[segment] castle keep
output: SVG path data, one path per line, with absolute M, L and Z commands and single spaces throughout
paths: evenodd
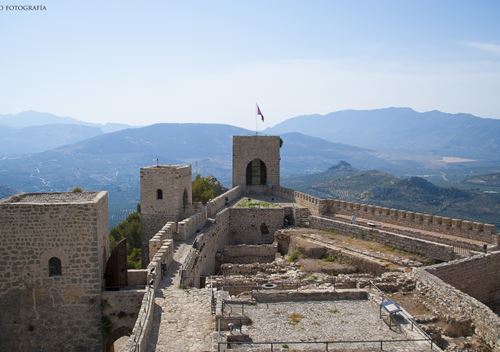
M 233 136 L 233 188 L 204 204 L 192 202 L 190 165 L 160 165 L 140 168 L 143 270 L 126 269 L 126 245 L 123 241 L 111 252 L 107 240 L 107 196 L 105 192 L 83 193 L 21 194 L 0 202 L 0 350 L 13 351 L 168 351 L 354 351 L 500 351 L 500 254 L 496 229 L 492 225 L 401 210 L 315 197 L 280 186 L 280 149 L 282 142 L 279 136 Z M 114 342 L 125 335 L 126 343 L 120 347 Z M 352 212 L 358 220 L 351 222 Z

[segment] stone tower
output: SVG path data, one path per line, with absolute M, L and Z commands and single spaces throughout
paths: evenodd
M 20 194 L 0 202 L 0 351 L 101 351 L 103 342 L 101 327 L 101 295 L 105 263 L 109 255 L 108 228 L 108 201 L 106 192 L 84 192 L 80 193 L 58 193 Z
M 280 186 L 280 156 L 281 138 L 278 136 L 233 136 L 233 187 L 240 186 L 244 192 L 261 192 L 274 186 Z
M 140 186 L 141 228 L 142 250 L 142 260 L 143 266 L 147 265 L 149 258 L 149 250 L 148 241 L 169 221 L 176 221 L 181 220 L 192 211 L 192 173 L 190 165 L 161 165 L 142 168 L 140 169 Z

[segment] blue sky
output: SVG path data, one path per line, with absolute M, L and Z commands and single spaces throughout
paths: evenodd
M 42 12 L 22 12 L 0 11 L 0 113 L 13 113 L 31 109 L 69 116 L 94 122 L 116 121 L 142 125 L 157 122 L 218 122 L 253 128 L 256 101 L 266 116 L 265 128 L 292 116 L 348 109 L 366 109 L 393 106 L 409 106 L 419 111 L 438 109 L 449 112 L 467 112 L 486 117 L 500 117 L 500 1 L 494 1 L 244 1 L 41 1 L 48 9 Z

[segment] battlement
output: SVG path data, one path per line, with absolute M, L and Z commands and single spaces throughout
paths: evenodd
M 153 166 L 149 166 L 143 167 L 141 169 L 141 174 L 144 173 L 152 172 L 171 173 L 175 173 L 179 175 L 179 176 L 190 175 L 191 173 L 191 166 L 189 165 L 151 165 Z

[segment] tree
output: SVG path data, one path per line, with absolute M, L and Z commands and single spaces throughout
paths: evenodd
M 76 193 L 82 193 L 83 191 L 83 189 L 81 187 L 77 186 L 78 187 L 74 187 L 71 191 L 71 192 Z
M 137 269 L 141 268 L 141 247 L 140 224 L 140 216 L 138 212 L 134 212 L 129 214 L 127 218 L 119 224 L 112 228 L 109 234 L 109 238 L 113 249 L 116 243 L 125 238 L 127 239 L 128 249 L 127 257 L 128 267 L 131 269 Z
M 202 177 L 201 175 L 197 175 L 192 183 L 192 196 L 193 202 L 201 202 L 205 204 L 210 200 L 216 196 L 215 185 L 210 181 L 210 177 Z

